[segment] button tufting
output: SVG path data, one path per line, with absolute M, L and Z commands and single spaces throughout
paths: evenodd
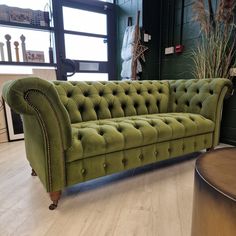
M 137 108 L 138 106 L 138 104 L 136 103 L 134 103 L 134 108 Z
M 129 90 L 126 90 L 125 93 L 127 96 L 129 94 Z
M 141 94 L 141 91 L 139 90 L 137 90 L 137 94 Z
M 97 113 L 99 109 L 99 105 L 95 105 L 94 108 L 95 112 Z
M 202 103 L 200 103 L 202 102 L 198 103 L 198 105 L 201 109 L 202 107 Z
M 105 169 L 107 168 L 107 163 L 103 163 L 104 170 Z
M 162 89 L 159 89 L 158 92 L 161 93 L 162 93 Z
M 82 175 L 85 176 L 86 174 L 86 170 L 87 169 L 83 168 L 81 170 Z
M 125 158 L 123 159 L 122 160 L 123 165 L 126 165 L 127 161 Z
M 152 92 L 151 88 L 150 90 L 149 88 L 148 93 L 151 94 Z
M 198 88 L 196 92 L 199 94 L 200 91 L 199 90 Z
M 101 136 L 104 135 L 104 131 L 100 130 L 99 133 Z
M 84 106 L 82 105 L 78 107 L 78 108 L 81 114 L 82 113 L 84 112 Z
M 115 90 L 114 89 L 112 93 L 114 96 L 117 95 L 117 91 Z
M 144 158 L 143 154 L 140 154 L 139 157 L 140 160 L 143 160 Z
M 184 89 L 185 93 L 187 93 L 187 88 Z
M 67 97 L 71 97 L 72 96 L 72 92 L 68 92 L 67 95 Z
M 103 96 L 104 94 L 104 92 L 103 91 L 99 91 L 99 96 Z
M 118 132 L 122 132 L 122 128 L 120 127 L 118 127 L 117 130 Z
M 196 120 L 192 117 L 189 118 L 194 122 Z
M 213 95 L 214 91 L 212 90 L 210 90 L 210 94 Z
M 88 97 L 89 95 L 88 91 L 85 91 L 84 94 L 85 97 Z
M 113 104 L 109 104 L 108 107 L 109 110 L 113 109 Z

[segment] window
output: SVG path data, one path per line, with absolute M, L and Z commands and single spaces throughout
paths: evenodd
M 56 68 L 58 79 L 65 79 L 75 73 L 77 77 L 79 76 L 84 78 L 83 74 L 95 78 L 114 78 L 115 70 L 115 46 L 114 44 L 115 40 L 116 26 L 114 13 L 115 11 L 114 1 L 106 0 L 89 1 L 66 0 L 61 1 L 55 0 L 40 0 L 36 1 L 28 0 L 3 0 L 0 4 L 0 43 L 0 63 L 1 67 L 11 65 L 12 66 L 27 66 L 26 73 L 34 67 L 43 66 Z M 46 22 L 40 20 L 34 16 L 38 14 L 48 17 Z M 4 7 L 6 7 L 5 14 L 1 14 L 4 12 Z M 13 12 L 10 16 L 9 9 Z M 9 35 L 7 40 L 6 38 L 7 33 Z M 22 45 L 25 44 L 25 49 Z
M 58 68 L 57 73 L 59 78 L 63 80 L 81 80 L 83 79 L 88 80 L 98 78 L 102 80 L 109 78 L 114 78 L 115 69 L 115 65 L 114 61 L 115 55 L 114 51 L 115 45 L 113 45 L 116 31 L 115 26 L 116 27 L 114 13 L 115 9 L 112 3 L 107 4 L 105 3 L 99 4 L 94 1 L 87 1 L 65 0 L 58 4 L 58 8 L 62 8 L 62 15 L 58 15 L 58 21 L 61 21 L 61 25 L 60 30 L 56 31 L 56 35 L 57 41 L 60 46 L 60 58 L 57 57 L 58 61 Z M 86 76 L 90 76 L 87 79 Z

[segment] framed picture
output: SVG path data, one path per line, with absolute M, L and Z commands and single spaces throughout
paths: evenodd
M 4 100 L 5 115 L 6 117 L 7 128 L 9 141 L 17 140 L 22 139 L 24 139 L 23 126 L 22 120 L 19 114 L 15 113 L 6 103 Z
M 43 63 L 45 62 L 44 53 L 43 51 L 39 51 L 27 50 L 26 53 L 27 62 Z

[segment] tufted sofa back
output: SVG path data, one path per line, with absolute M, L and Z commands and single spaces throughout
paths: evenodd
M 113 81 L 105 82 L 79 82 L 57 81 L 53 81 L 55 87 L 63 104 L 68 112 L 72 123 L 75 123 L 92 120 L 112 118 L 137 115 L 141 115 L 167 112 L 169 101 L 169 92 L 170 94 L 169 83 L 166 81 L 127 81 L 111 82 Z
M 195 113 L 203 115 L 204 117 L 215 121 L 216 115 L 216 111 L 219 97 L 223 86 L 226 86 L 230 88 L 231 84 L 229 80 L 223 79 L 204 79 L 200 80 L 169 80 L 171 93 L 170 100 L 169 108 L 169 112 L 184 112 Z

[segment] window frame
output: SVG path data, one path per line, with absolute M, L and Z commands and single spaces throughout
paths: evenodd
M 75 31 L 64 30 L 63 19 L 63 6 L 68 7 L 75 8 L 79 9 L 93 12 L 102 13 L 106 12 L 107 16 L 107 34 L 108 56 L 108 62 L 100 62 L 99 71 L 96 71 L 96 73 L 108 73 L 108 79 L 113 81 L 116 77 L 116 28 L 116 5 L 113 3 L 91 0 L 52 0 L 53 10 L 54 29 L 55 39 L 56 58 L 57 64 L 57 80 L 67 80 L 67 72 L 72 70 L 72 63 L 65 63 L 66 58 L 65 51 L 65 47 L 64 34 L 68 33 L 75 35 L 104 37 L 104 35 L 93 34 L 89 33 Z M 94 73 L 91 71 L 80 71 L 79 66 L 75 66 L 76 72 L 87 72 Z M 77 65 L 80 62 L 96 62 L 94 61 L 75 60 Z

